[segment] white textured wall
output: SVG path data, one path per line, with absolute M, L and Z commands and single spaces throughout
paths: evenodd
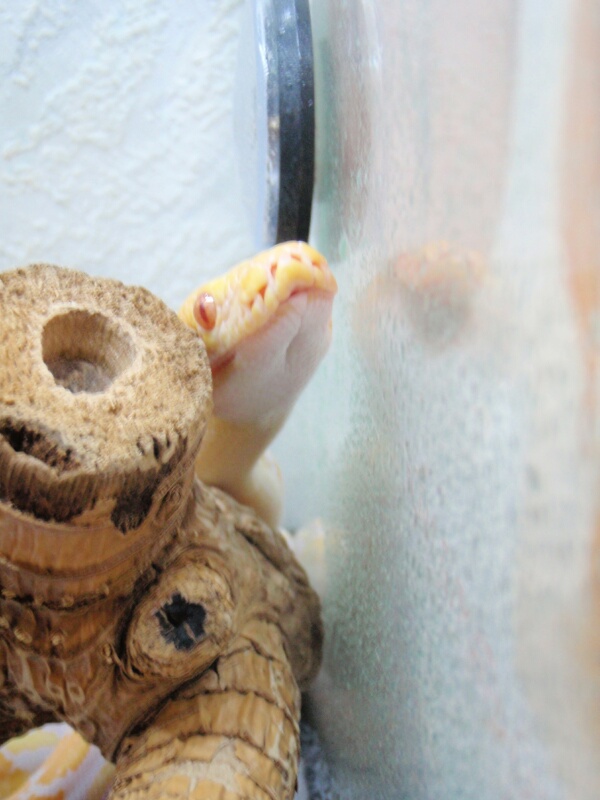
M 238 194 L 232 123 L 232 90 L 236 59 L 240 0 L 183 0 L 177 4 L 161 0 L 130 0 L 123 2 L 78 2 L 74 0 L 29 0 L 0 4 L 0 270 L 43 260 L 146 285 L 171 305 L 177 305 L 194 285 L 247 253 L 251 245 Z

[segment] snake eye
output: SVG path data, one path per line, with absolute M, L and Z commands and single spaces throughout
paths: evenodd
M 193 308 L 193 314 L 196 321 L 204 330 L 210 331 L 215 327 L 217 316 L 217 305 L 213 296 L 206 292 L 201 292 L 195 300 Z

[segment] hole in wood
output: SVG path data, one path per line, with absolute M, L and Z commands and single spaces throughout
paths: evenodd
M 58 384 L 73 393 L 97 393 L 106 391 L 115 379 L 131 365 L 135 356 L 135 348 L 130 336 L 114 321 L 102 314 L 80 309 L 74 309 L 51 318 L 45 325 L 42 336 L 42 353 L 44 362 Z
M 169 644 L 173 644 L 177 650 L 190 650 L 204 635 L 204 624 L 206 612 L 202 605 L 187 601 L 181 594 L 177 593 L 171 599 L 169 603 L 165 604 L 156 614 L 159 622 L 160 631 L 163 637 Z
M 0 424 L 0 434 L 15 452 L 24 454 L 43 462 L 60 473 L 77 468 L 80 464 L 70 448 L 64 448 L 59 442 L 59 437 L 35 429 L 20 421 L 2 420 Z

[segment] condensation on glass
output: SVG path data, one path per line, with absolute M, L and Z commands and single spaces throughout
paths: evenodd
M 320 513 L 325 533 L 323 591 L 327 638 L 325 665 L 310 706 L 343 798 L 567 799 L 600 797 L 600 540 L 598 356 L 600 333 L 600 14 L 593 0 L 488 0 L 484 3 L 405 0 L 315 0 L 312 5 L 317 85 L 318 163 L 312 238 L 332 262 L 340 285 L 332 350 L 277 449 L 288 480 L 288 521 L 293 527 Z

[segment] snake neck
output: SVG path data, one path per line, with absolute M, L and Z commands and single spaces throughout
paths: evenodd
M 283 481 L 278 465 L 265 451 L 285 421 L 285 416 L 261 425 L 254 423 L 237 423 L 214 416 L 209 421 L 196 462 L 196 474 L 203 482 L 226 491 L 240 503 L 251 506 L 264 521 L 274 528 L 279 525 L 282 512 Z

